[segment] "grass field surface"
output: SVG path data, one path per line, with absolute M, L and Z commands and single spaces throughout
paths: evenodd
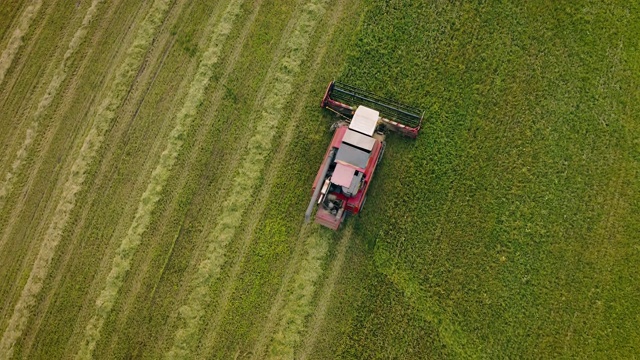
M 633 2 L 497 3 L 349 0 L 223 0 L 218 2 L 93 0 L 65 1 L 11 0 L 0 3 L 0 241 L 0 358 L 252 358 L 322 359 L 337 358 L 634 358 L 640 351 L 639 321 L 640 207 L 640 6 Z M 391 133 L 362 214 L 349 218 L 338 233 L 302 222 L 312 183 L 332 134 L 328 129 L 334 118 L 317 106 L 328 82 L 334 78 L 426 110 L 421 135 L 414 141 Z

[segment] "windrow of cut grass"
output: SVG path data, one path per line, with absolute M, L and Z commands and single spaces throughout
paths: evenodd
M 144 192 L 173 127 L 176 114 L 180 108 L 197 67 L 197 59 L 179 44 L 185 33 L 197 29 L 197 33 L 191 33 L 199 49 L 206 43 L 206 34 L 210 34 L 217 18 L 227 4 L 190 4 L 183 0 L 174 4 L 145 60 L 125 103 L 119 111 L 115 122 L 104 143 L 114 146 L 105 146 L 98 157 L 100 161 L 90 169 L 88 185 L 81 193 L 69 227 L 53 264 L 55 270 L 46 285 L 47 297 L 39 307 L 39 311 L 48 312 L 39 326 L 33 353 L 42 356 L 55 350 L 56 357 L 70 357 L 77 353 L 87 325 L 95 311 L 95 302 L 106 281 L 118 246 L 126 234 L 137 209 L 138 201 Z M 121 334 L 113 332 L 113 321 L 122 315 L 118 303 L 122 300 L 120 295 L 112 312 L 114 316 L 108 317 L 96 347 L 95 356 L 100 357 L 105 347 Z M 126 280 L 130 283 L 131 276 L 127 274 Z
M 344 268 L 347 252 L 352 242 L 352 227 L 350 224 L 348 229 L 343 228 L 344 232 L 339 240 L 340 244 L 336 248 L 334 259 L 330 259 L 328 273 L 322 285 L 319 296 L 312 313 L 304 339 L 299 351 L 296 352 L 297 358 L 305 360 L 311 356 L 314 352 L 316 343 L 321 335 L 320 333 L 327 323 L 325 320 L 327 316 L 328 309 L 332 304 L 334 290 Z
M 294 358 L 295 350 L 301 342 L 301 336 L 306 327 L 307 318 L 312 312 L 312 302 L 314 298 L 319 278 L 323 272 L 323 267 L 329 247 L 331 237 L 328 229 L 320 229 L 318 225 L 314 225 L 315 229 L 311 230 L 310 236 L 304 239 L 306 252 L 301 262 L 297 267 L 298 271 L 287 290 L 287 295 L 284 306 L 281 310 L 280 318 L 273 334 L 267 353 L 267 358 Z
M 0 323 L 0 328 L 5 329 L 39 251 L 41 242 L 53 215 L 66 178 L 64 174 L 72 168 L 75 153 L 68 149 L 79 149 L 82 143 L 82 136 L 92 124 L 83 120 L 89 118 L 95 96 L 94 91 L 103 87 L 105 74 L 114 74 L 115 68 L 108 62 L 113 59 L 117 60 L 122 56 L 92 51 L 88 51 L 86 55 L 79 55 L 80 61 L 63 90 L 64 96 L 59 96 L 53 101 L 51 114 L 43 124 L 43 135 L 34 141 L 33 151 L 27 156 L 24 171 L 20 172 L 17 178 L 15 191 L 7 197 L 6 206 L 2 215 L 4 220 L 10 220 L 2 224 L 4 246 L 0 251 L 4 266 L 0 267 L 0 276 L 7 281 L 0 282 L 0 291 L 3 302 Z M 119 8 L 134 16 L 118 16 L 118 12 L 111 8 L 99 16 L 91 31 L 90 43 L 94 44 L 102 32 L 116 34 L 116 40 L 126 37 L 127 41 L 105 41 L 101 43 L 101 50 L 122 49 L 117 53 L 123 54 L 133 35 L 133 30 L 128 36 L 123 34 L 129 27 L 139 7 L 133 6 L 128 8 Z M 53 26 L 60 22 L 70 24 L 71 29 L 64 38 L 69 41 L 85 13 L 80 9 L 70 22 L 66 11 L 59 10 L 51 19 L 52 23 L 46 26 L 42 34 L 48 37 L 48 32 L 64 32 Z M 68 41 L 64 41 L 58 52 L 57 60 L 61 59 Z M 34 97 L 30 105 L 34 108 L 40 98 Z M 67 95 L 74 94 L 90 94 L 88 98 Z M 83 46 L 79 52 L 84 54 L 87 48 Z M 52 72 L 57 66 L 51 66 Z
M 0 184 L 0 209 L 3 209 L 6 196 L 11 191 L 16 179 L 16 174 L 20 169 L 35 138 L 38 134 L 38 128 L 43 116 L 49 108 L 53 99 L 57 94 L 69 71 L 71 58 L 75 53 L 87 34 L 88 28 L 98 10 L 98 6 L 103 0 L 94 0 L 88 8 L 80 26 L 75 33 L 65 52 L 61 63 L 55 72 L 44 94 L 38 103 L 36 109 L 31 118 L 32 119 L 25 133 L 24 140 L 17 152 L 9 170 Z M 0 249 L 3 245 L 0 241 Z
M 272 332 L 264 329 L 276 328 L 286 296 L 287 284 L 299 270 L 296 266 L 306 253 L 300 233 L 305 206 L 308 202 L 309 188 L 317 169 L 312 164 L 319 164 L 330 137 L 326 120 L 322 118 L 316 95 L 322 93 L 330 79 L 335 77 L 343 63 L 351 33 L 357 25 L 357 21 L 334 21 L 350 14 L 358 13 L 359 1 L 346 1 L 334 7 L 335 12 L 328 12 L 317 27 L 321 30 L 310 46 L 310 55 L 302 66 L 309 71 L 301 74 L 295 82 L 299 94 L 290 102 L 296 105 L 283 124 L 282 135 L 273 140 L 280 145 L 270 160 L 260 194 L 256 199 L 255 207 L 248 212 L 243 222 L 247 232 L 239 243 L 242 261 L 238 274 L 228 278 L 223 290 L 232 285 L 233 289 L 215 330 L 216 338 L 203 355 L 216 357 L 233 357 L 237 352 L 240 356 L 263 357 Z M 211 329 L 203 341 L 211 341 Z M 211 309 L 220 312 L 219 303 Z M 235 264 L 230 271 L 230 276 L 235 273 Z M 328 246 L 333 249 L 335 242 L 330 241 Z M 253 225 L 255 218 L 259 218 L 257 225 Z M 251 240 L 244 245 L 247 236 Z
M 9 238 L 9 234 L 13 229 L 13 221 L 12 212 L 21 207 L 20 196 L 11 195 L 8 190 L 13 187 L 24 174 L 20 173 L 19 169 L 26 159 L 30 155 L 22 145 L 25 140 L 25 134 L 31 122 L 31 115 L 35 113 L 38 103 L 45 95 L 47 86 L 51 81 L 63 57 L 66 46 L 70 41 L 70 37 L 65 35 L 76 30 L 85 11 L 81 15 L 67 8 L 61 8 L 56 13 L 49 9 L 42 15 L 43 19 L 39 23 L 34 35 L 30 33 L 25 50 L 15 62 L 21 65 L 20 73 L 26 77 L 13 84 L 11 88 L 1 92 L 7 101 L 4 106 L 0 106 L 0 121 L 6 130 L 2 132 L 3 155 L 0 165 L 0 173 L 3 180 L 0 184 L 0 238 L 0 250 L 4 247 Z M 40 62 L 35 59 L 49 55 L 50 62 Z M 30 133 L 26 141 L 37 142 L 37 138 Z M 59 39 L 61 44 L 55 44 L 54 39 Z M 51 12 L 50 16 L 46 15 Z
M 207 96 L 209 100 L 207 115 L 198 114 L 202 120 L 198 127 L 185 136 L 191 140 L 183 150 L 188 160 L 181 169 L 180 175 L 174 176 L 178 191 L 167 189 L 163 197 L 173 197 L 172 201 L 164 201 L 167 205 L 162 214 L 153 221 L 156 225 L 156 231 L 173 235 L 168 241 L 156 242 L 147 248 L 144 257 L 136 263 L 135 279 L 131 279 L 128 294 L 123 299 L 119 312 L 119 320 L 114 320 L 114 327 L 123 329 L 127 328 L 126 321 L 142 322 L 146 316 L 132 309 L 144 308 L 156 317 L 160 316 L 155 309 L 146 309 L 149 303 L 145 298 L 156 297 L 159 280 L 163 278 L 169 262 L 174 258 L 173 254 L 178 238 L 184 236 L 183 225 L 180 226 L 177 234 L 173 233 L 171 228 L 176 225 L 174 218 L 184 216 L 183 209 L 187 208 L 183 195 L 193 196 L 195 191 L 204 192 L 203 185 L 209 182 L 210 174 L 203 174 L 203 170 L 219 172 L 210 165 L 206 169 L 202 169 L 202 157 L 218 162 L 222 160 L 221 152 L 215 151 L 213 157 L 210 148 L 227 148 L 226 152 L 233 152 L 227 143 L 214 144 L 220 140 L 211 137 L 211 127 L 228 127 L 221 119 L 218 109 L 225 104 L 224 97 L 229 92 L 228 81 L 239 62 L 240 55 L 246 51 L 246 44 L 250 31 L 255 29 L 255 22 L 263 1 L 255 1 L 252 9 L 244 11 L 244 15 L 239 17 L 235 22 L 244 22 L 242 29 L 237 35 L 232 49 L 224 59 L 226 65 L 215 86 L 211 95 Z M 131 345 L 122 346 L 118 337 L 124 337 L 122 333 L 117 337 L 112 337 L 111 343 L 105 352 L 126 351 Z M 134 335 L 150 345 L 150 337 L 144 334 L 144 329 L 137 328 Z M 202 174 L 202 178 L 181 176 L 186 173 L 191 174 Z M 157 240 L 159 236 L 152 234 L 144 237 Z M 154 329 L 149 322 L 144 322 L 144 328 Z M 150 287 L 150 293 L 144 293 L 146 286 Z M 155 346 L 155 351 L 160 352 L 161 347 Z M 233 164 L 227 162 L 226 166 L 233 168 Z M 164 332 L 171 331 L 172 327 L 167 327 Z M 138 346 L 135 351 L 140 352 L 142 348 Z M 157 336 L 158 332 L 151 329 Z M 177 296 L 175 290 L 172 295 Z M 245 73 L 245 77 L 251 76 Z
M 42 0 L 34 0 L 31 4 L 26 7 L 22 13 L 18 21 L 17 26 L 13 31 L 7 45 L 0 55 L 0 86 L 2 86 L 6 74 L 19 50 L 23 43 L 23 38 L 31 26 L 33 20 L 40 10 L 43 2 Z
M 116 70 L 116 66 L 134 36 L 134 31 L 127 31 L 137 15 L 145 16 L 139 6 L 123 7 L 114 2 L 114 7 L 100 15 L 91 30 L 90 44 L 100 45 L 100 49 L 107 51 L 115 49 L 110 55 L 97 51 L 92 51 L 93 46 L 81 47 L 72 75 L 64 86 L 63 95 L 53 100 L 50 113 L 42 124 L 42 135 L 34 140 L 33 151 L 28 154 L 22 171 L 18 173 L 14 191 L 7 197 L 2 219 L 2 239 L 5 247 L 1 250 L 3 257 L 12 259 L 0 269 L 1 277 L 8 280 L 0 285 L 1 297 L 4 302 L 1 328 L 5 327 L 38 253 L 42 239 L 53 216 L 68 172 L 73 165 L 74 156 L 82 144 L 83 136 L 91 126 L 90 118 L 97 107 L 94 100 L 104 93 L 105 86 Z M 65 38 L 69 41 L 85 12 L 80 10 L 72 23 L 65 18 L 59 19 L 58 14 L 65 13 L 60 8 L 51 19 L 55 24 L 59 21 L 74 24 Z M 99 38 L 103 33 L 114 34 L 115 43 Z M 58 52 L 60 60 L 64 52 L 65 40 Z M 34 97 L 30 105 L 34 108 L 40 98 Z M 45 30 L 56 29 L 47 25 Z M 87 96 L 73 96 L 80 93 Z M 52 66 L 52 73 L 57 66 Z
M 3 2 L 3 7 L 0 7 L 0 23 L 8 25 L 0 29 L 0 48 L 5 48 L 11 36 L 10 37 L 11 32 L 15 27 L 14 23 L 18 21 L 20 17 L 19 14 L 23 11 L 25 7 L 29 5 L 25 0 L 10 0 Z
M 42 8 L 32 21 L 32 25 L 29 31 L 23 35 L 22 45 L 16 55 L 0 86 L 0 126 L 7 129 L 0 134 L 0 148 L 2 152 L 0 159 L 0 172 L 4 176 L 11 164 L 12 156 L 17 151 L 24 133 L 28 124 L 27 116 L 35 110 L 35 103 L 43 94 L 62 56 L 68 41 L 69 31 L 75 31 L 81 18 L 78 13 L 86 8 L 77 9 L 67 6 L 60 6 L 58 0 L 44 2 Z M 43 58 L 48 58 L 47 62 L 39 61 Z
M 143 241 L 139 251 L 144 254 L 143 260 L 134 262 L 131 273 L 136 277 L 128 280 L 123 290 L 117 316 L 113 321 L 109 331 L 113 334 L 106 346 L 98 345 L 101 352 L 122 354 L 145 353 L 157 358 L 169 350 L 177 321 L 172 316 L 181 303 L 181 299 L 187 295 L 187 285 L 192 273 L 186 266 L 197 266 L 195 254 L 199 245 L 204 250 L 200 233 L 216 218 L 220 200 L 228 190 L 232 179 L 228 176 L 229 170 L 233 171 L 247 140 L 246 134 L 253 124 L 247 120 L 259 104 L 256 95 L 267 72 L 272 58 L 278 60 L 276 46 L 264 47 L 265 43 L 274 44 L 295 5 L 287 2 L 270 2 L 266 4 L 257 1 L 244 7 L 243 16 L 245 27 L 230 38 L 238 39 L 231 55 L 225 57 L 226 67 L 224 71 L 214 76 L 219 80 L 220 87 L 214 88 L 202 107 L 199 125 L 186 136 L 188 140 L 175 166 L 182 170 L 169 178 L 165 192 L 158 204 L 158 216 L 153 219 L 148 233 L 143 236 L 154 241 Z M 135 338 L 134 342 L 123 343 L 117 338 Z M 246 41 L 240 51 L 238 45 Z M 191 174 L 185 178 L 184 173 Z
M 324 1 L 315 1 L 303 6 L 295 27 L 285 46 L 283 57 L 279 63 L 275 73 L 268 82 L 270 91 L 266 94 L 254 135 L 249 141 L 248 148 L 232 187 L 229 197 L 225 200 L 219 221 L 207 240 L 208 246 L 205 259 L 198 267 L 187 303 L 180 308 L 180 314 L 185 324 L 176 333 L 173 347 L 167 355 L 169 357 L 187 353 L 196 346 L 204 310 L 209 301 L 209 284 L 218 279 L 222 267 L 226 260 L 226 246 L 234 236 L 250 201 L 248 194 L 252 194 L 265 165 L 265 159 L 271 151 L 273 134 L 272 129 L 277 128 L 285 103 L 292 91 L 292 81 L 300 68 L 300 64 L 306 55 L 307 47 L 318 19 L 324 11 Z
M 96 153 L 101 145 L 105 134 L 115 116 L 115 112 L 124 99 L 145 54 L 154 38 L 155 33 L 167 12 L 169 1 L 155 1 L 144 20 L 140 25 L 137 34 L 106 95 L 99 106 L 91 128 L 84 141 L 63 188 L 56 210 L 44 238 L 26 284 L 23 289 L 8 326 L 5 330 L 0 345 L 0 352 L 4 357 L 11 358 L 16 340 L 21 336 L 31 314 L 32 308 L 47 276 L 50 264 L 71 212 L 75 205 L 76 195 L 82 187 L 88 167 L 94 159 Z
M 90 321 L 87 327 L 84 340 L 77 357 L 82 358 L 91 357 L 105 320 L 110 313 L 125 277 L 131 265 L 131 261 L 141 240 L 142 235 L 148 228 L 152 214 L 183 144 L 185 134 L 189 129 L 197 110 L 198 106 L 202 103 L 205 90 L 210 82 L 214 67 L 218 62 L 224 45 L 242 4 L 243 0 L 235 0 L 230 2 L 212 35 L 208 47 L 204 53 L 197 70 L 195 77 L 192 81 L 183 106 L 176 116 L 176 124 L 169 136 L 168 143 L 159 160 L 158 164 L 152 174 L 147 188 L 141 198 L 135 216 L 126 236 L 122 241 L 116 253 L 111 270 L 107 278 L 106 283 L 96 302 L 96 312 Z
M 242 249 L 231 274 L 227 281 L 232 284 L 236 281 L 241 271 L 248 271 L 242 268 L 249 246 L 254 237 L 260 239 L 256 232 L 262 217 L 267 217 L 273 213 L 268 209 L 270 197 L 275 189 L 282 191 L 284 187 L 276 186 L 278 175 L 284 170 L 289 170 L 289 148 L 292 142 L 297 142 L 303 133 L 300 129 L 300 122 L 306 120 L 302 115 L 305 110 L 305 106 L 297 106 L 284 126 L 283 134 L 277 141 L 279 145 L 264 176 L 264 181 L 254 206 L 247 215 L 252 221 L 247 222 L 243 236 Z M 266 347 L 276 327 L 285 298 L 286 291 L 292 278 L 299 270 L 302 254 L 306 251 L 305 246 L 310 243 L 306 240 L 312 227 L 304 226 L 300 230 L 282 275 L 280 285 L 276 295 L 271 302 L 271 307 L 262 325 L 260 333 L 251 351 L 252 358 L 261 358 L 265 356 Z M 292 102 L 298 104 L 304 104 L 313 103 L 315 98 L 310 92 L 321 66 L 326 65 L 326 54 L 336 48 L 332 43 L 335 39 L 335 33 L 346 6 L 346 1 L 339 1 L 333 5 L 333 10 L 319 26 L 322 30 L 321 35 L 312 46 L 315 50 L 308 62 L 304 67 L 308 69 L 303 78 L 298 80 L 299 97 Z M 228 306 L 228 302 L 217 305 L 218 316 L 224 315 Z M 226 286 L 225 296 L 231 299 L 231 294 L 236 291 L 235 286 Z M 335 60 L 335 56 L 330 59 Z

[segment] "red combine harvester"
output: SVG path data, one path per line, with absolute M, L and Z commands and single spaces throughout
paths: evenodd
M 376 167 L 383 155 L 385 146 L 385 132 L 389 130 L 396 131 L 411 138 L 416 138 L 422 125 L 423 114 L 421 110 L 377 96 L 368 92 L 334 81 L 329 84 L 322 102 L 321 106 L 337 114 L 342 119 L 334 125 L 335 133 L 326 153 L 322 164 L 313 184 L 313 194 L 305 215 L 305 221 L 309 221 L 314 208 L 318 206 L 315 222 L 334 230 L 338 229 L 347 213 L 358 214 L 365 203 L 367 190 Z

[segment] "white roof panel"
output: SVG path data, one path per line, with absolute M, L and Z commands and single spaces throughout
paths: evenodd
M 359 106 L 356 111 L 350 123 L 349 128 L 369 136 L 372 136 L 375 131 L 379 117 L 379 112 L 375 110 L 368 108 L 364 106 Z

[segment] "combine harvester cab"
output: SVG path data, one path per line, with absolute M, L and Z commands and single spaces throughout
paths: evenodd
M 313 185 L 313 194 L 305 215 L 305 221 L 309 221 L 314 208 L 318 207 L 315 218 L 315 222 L 334 230 L 338 229 L 347 213 L 355 214 L 359 213 L 366 200 L 366 194 L 376 167 L 384 154 L 384 130 L 394 130 L 412 138 L 417 137 L 423 118 L 422 112 L 418 109 L 407 106 L 340 83 L 330 82 L 321 105 L 341 116 L 343 121 L 339 122 Z

